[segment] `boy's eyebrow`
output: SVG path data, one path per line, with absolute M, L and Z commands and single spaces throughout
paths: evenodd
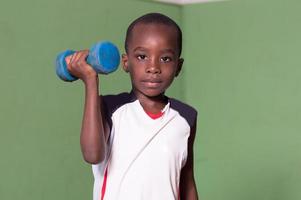
M 132 51 L 143 50 L 147 50 L 144 48 L 139 46 L 137 47 Z
M 176 52 L 172 49 L 164 49 L 160 52 L 165 53 L 169 53 L 176 54 Z M 138 50 L 146 51 L 145 50 L 147 51 L 147 48 L 146 48 L 139 46 L 137 47 L 133 50 L 134 52 Z
M 169 53 L 176 54 L 176 52 L 172 49 L 165 49 L 161 52 L 165 53 Z

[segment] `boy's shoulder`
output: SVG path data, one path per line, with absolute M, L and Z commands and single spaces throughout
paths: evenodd
M 194 126 L 195 122 L 196 122 L 197 114 L 197 110 L 193 107 L 189 105 L 188 104 L 174 98 L 169 98 L 170 106 L 170 107 L 178 112 L 182 117 L 186 119 L 190 126 Z
M 112 116 L 112 114 L 122 106 L 128 103 L 130 103 L 136 100 L 138 100 L 137 99 L 133 93 L 134 92 L 127 93 L 129 92 L 124 92 L 118 94 L 106 95 L 102 96 L 105 112 L 108 116 Z M 170 108 L 175 110 L 187 121 L 190 126 L 192 126 L 195 124 L 197 116 L 197 110 L 193 107 L 192 106 L 177 99 L 168 97 L 170 105 Z
M 125 92 L 121 92 L 123 93 L 115 94 L 102 95 L 102 98 L 106 101 L 111 101 L 111 103 L 116 103 L 130 101 L 134 98 L 133 97 L 132 93 Z
M 111 129 L 113 123 L 111 118 L 114 112 L 118 110 L 119 108 L 128 103 L 135 101 L 135 97 L 131 94 L 133 93 L 122 92 L 124 93 L 105 95 L 101 95 L 103 104 L 102 103 L 102 107 L 108 123 Z
M 104 95 L 102 97 L 104 104 L 104 105 L 106 108 L 111 113 L 119 107 L 125 104 L 135 101 L 135 98 L 132 93 L 123 92 L 123 93 L 116 94 Z

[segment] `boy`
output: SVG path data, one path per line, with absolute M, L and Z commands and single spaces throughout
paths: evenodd
M 98 88 L 99 83 L 98 74 L 84 61 L 88 54 L 88 50 L 79 51 L 66 59 L 69 71 L 85 83 L 85 102 L 81 134 L 81 147 L 84 159 L 89 163 L 93 164 L 93 171 L 95 179 L 93 200 L 103 199 L 108 200 L 193 200 L 198 199 L 194 178 L 193 167 L 193 146 L 196 130 L 196 119 L 197 113 L 192 107 L 164 95 L 165 91 L 180 72 L 184 60 L 180 58 L 182 45 L 182 33 L 177 24 L 167 16 L 157 13 L 149 13 L 132 22 L 127 31 L 125 43 L 126 54 L 122 54 L 122 63 L 124 71 L 130 74 L 133 90 L 129 93 L 123 93 L 116 95 L 100 96 Z

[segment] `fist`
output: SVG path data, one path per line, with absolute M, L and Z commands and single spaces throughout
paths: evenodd
M 67 66 L 68 71 L 74 76 L 84 81 L 85 81 L 91 78 L 95 78 L 97 75 L 97 74 L 93 68 L 86 62 L 86 59 L 89 53 L 89 50 L 80 50 L 82 51 L 77 51 L 73 54 L 69 56 L 68 55 L 65 59 Z

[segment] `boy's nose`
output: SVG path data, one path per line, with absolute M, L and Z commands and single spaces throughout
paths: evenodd
M 161 68 L 160 70 L 159 64 L 154 61 L 150 63 L 149 64 L 146 70 L 147 73 L 151 73 L 156 74 L 161 73 Z
M 158 74 L 162 72 L 161 71 L 159 67 L 151 66 L 153 67 L 148 67 L 146 71 L 148 73 Z

